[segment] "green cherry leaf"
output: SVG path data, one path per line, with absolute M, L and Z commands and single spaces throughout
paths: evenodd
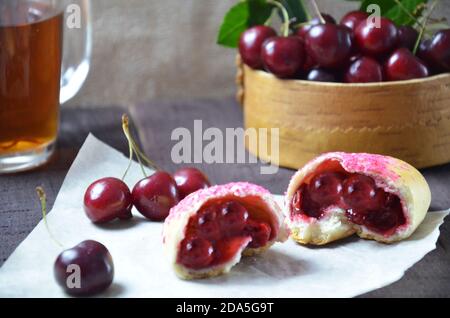
M 247 28 L 257 25 L 264 24 L 270 17 L 274 6 L 263 0 L 246 0 L 240 2 L 234 6 L 227 12 L 220 28 L 217 40 L 218 44 L 226 47 L 237 48 L 240 36 Z

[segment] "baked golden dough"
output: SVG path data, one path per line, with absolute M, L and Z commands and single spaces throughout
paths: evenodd
M 321 245 L 350 236 L 356 233 L 359 237 L 386 243 L 391 243 L 405 239 L 413 233 L 423 220 L 430 206 L 431 194 L 427 182 L 419 171 L 405 162 L 398 159 L 386 156 L 360 153 L 348 153 L 336 152 L 322 155 L 309 162 L 292 177 L 285 196 L 285 212 L 292 239 L 303 244 Z M 291 203 L 296 192 L 303 184 L 307 184 L 314 176 L 322 172 L 333 170 L 342 171 L 342 169 L 349 174 L 360 174 L 371 177 L 375 182 L 376 186 L 388 193 L 393 194 L 399 197 L 406 222 L 388 235 L 376 232 L 363 225 L 359 225 L 350 221 L 344 209 L 337 206 L 330 206 L 322 218 L 316 218 L 305 216 L 300 217 L 294 213 Z

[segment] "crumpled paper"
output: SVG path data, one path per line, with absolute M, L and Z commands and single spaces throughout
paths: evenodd
M 113 256 L 115 267 L 115 276 L 113 285 L 101 297 L 321 297 L 352 297 L 390 284 L 401 278 L 406 270 L 435 248 L 439 233 L 439 228 L 449 211 L 429 213 L 423 223 L 410 239 L 393 245 L 386 245 L 359 239 L 355 237 L 323 247 L 303 247 L 291 241 L 273 246 L 268 252 L 261 256 L 245 258 L 227 275 L 211 279 L 184 282 L 176 277 L 163 254 L 161 238 L 162 224 L 148 221 L 133 210 L 135 217 L 127 222 L 117 222 L 101 227 L 93 225 L 85 215 L 82 206 L 85 189 L 93 181 L 102 177 L 112 176 L 120 178 L 128 163 L 127 158 L 91 135 L 87 139 L 68 173 L 48 219 L 49 226 L 54 236 L 68 248 L 88 239 L 93 239 L 105 244 Z M 61 249 L 50 237 L 42 221 L 37 226 L 0 269 L 0 297 L 67 297 L 53 279 L 53 264 Z M 131 186 L 143 176 L 140 169 L 135 162 L 125 181 Z M 283 197 L 277 196 L 281 205 Z

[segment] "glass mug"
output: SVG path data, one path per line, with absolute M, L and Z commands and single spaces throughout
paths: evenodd
M 91 38 L 90 7 L 89 0 L 0 0 L 0 174 L 21 171 L 36 167 L 46 162 L 53 153 L 58 132 L 59 120 L 59 106 L 69 100 L 78 92 L 86 78 L 89 70 L 92 42 Z

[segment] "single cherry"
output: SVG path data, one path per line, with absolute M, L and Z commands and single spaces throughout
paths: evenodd
M 211 186 L 210 182 L 205 174 L 199 170 L 191 167 L 192 168 L 182 168 L 175 172 L 174 177 L 178 189 L 179 195 L 179 199 L 182 200 L 188 195 L 198 190 L 207 188 Z
M 428 67 L 418 58 L 411 53 L 412 52 L 405 48 L 400 48 L 395 51 L 390 57 L 387 62 L 385 66 L 385 73 L 387 81 L 400 81 L 428 77 L 430 74 Z
M 345 26 L 352 30 L 354 32 L 360 23 L 365 20 L 369 17 L 368 13 L 361 11 L 352 11 L 348 13 L 341 19 L 341 20 L 340 24 Z
M 312 26 L 320 24 L 322 24 L 321 19 L 317 17 L 316 17 L 312 19 L 308 22 L 309 23 L 304 24 L 297 29 L 296 31 L 296 35 L 297 35 L 303 39 L 304 39 L 307 33 L 308 33 Z M 330 15 L 325 13 L 321 13 L 322 16 L 326 23 L 332 24 L 336 24 L 336 20 Z
M 321 68 L 312 68 L 314 69 L 310 70 L 306 77 L 306 79 L 310 81 L 327 82 L 336 82 L 339 80 L 338 79 L 335 73 L 329 70 L 328 70 Z
M 63 251 L 57 258 L 54 265 L 54 276 L 59 285 L 69 294 L 75 296 L 90 296 L 101 292 L 107 289 L 112 283 L 114 275 L 114 267 L 111 255 L 106 247 L 100 243 L 92 240 L 87 240 L 70 249 Z
M 307 187 L 303 185 L 299 190 L 297 190 L 293 197 L 291 204 L 292 210 L 294 214 L 304 214 L 310 217 L 319 219 L 323 215 L 323 211 L 321 208 L 320 204 L 312 200 Z
M 446 72 L 450 71 L 450 29 L 442 30 L 436 33 L 429 44 L 428 50 L 429 58 L 433 64 L 439 66 L 439 71 L 446 71 Z
M 347 178 L 343 183 L 343 197 L 346 204 L 355 209 L 372 210 L 379 209 L 383 206 L 385 202 L 385 198 L 384 191 L 377 189 L 376 185 L 373 179 L 367 176 L 359 174 L 355 174 Z
M 192 227 L 196 232 L 199 237 L 206 239 L 210 241 L 215 241 L 221 238 L 221 229 L 218 222 L 218 216 L 220 217 L 216 211 L 216 206 L 210 206 L 199 211 L 196 218 L 190 220 L 196 223 Z
M 126 219 L 131 217 L 132 200 L 130 191 L 127 185 L 122 180 L 115 178 L 103 178 L 92 183 L 87 189 L 84 196 L 84 211 L 91 221 L 97 224 L 105 223 L 113 220 L 117 218 Z
M 317 175 L 313 177 L 308 185 L 308 191 L 310 195 L 312 200 L 318 203 L 322 206 L 326 206 L 336 204 L 340 201 L 342 190 L 342 185 L 343 177 L 341 174 L 334 172 L 325 172 Z
M 170 209 L 179 202 L 179 197 L 176 183 L 172 176 L 166 172 L 162 171 L 156 171 L 153 175 L 138 182 L 132 190 L 132 200 L 134 205 L 139 212 L 147 218 L 154 221 L 163 221 L 169 214 Z
M 381 82 L 383 79 L 383 71 L 381 65 L 375 60 L 371 58 L 367 57 L 361 57 L 352 63 L 346 72 L 344 76 L 345 82 L 350 83 L 358 83 Z
M 412 51 L 413 51 L 419 36 L 419 34 L 417 30 L 410 26 L 402 26 L 398 27 L 399 48 L 406 48 Z
M 239 43 L 239 49 L 240 55 L 244 63 L 254 69 L 261 69 L 263 66 L 261 55 L 262 46 L 265 40 L 271 37 L 277 36 L 275 30 L 270 27 L 262 25 L 258 25 L 251 28 L 242 33 Z
M 243 231 L 249 218 L 249 214 L 246 208 L 241 204 L 235 201 L 230 201 L 225 203 L 220 206 L 220 226 L 224 235 L 229 236 L 236 235 Z
M 295 36 L 290 36 L 288 37 L 273 37 L 265 41 L 262 51 L 262 58 L 265 68 L 274 75 L 281 78 L 290 78 L 296 75 L 304 63 L 304 48 L 303 43 L 299 37 Z
M 397 227 L 402 225 L 406 223 L 406 220 L 404 216 L 402 206 L 400 200 L 397 196 L 394 196 L 394 200 L 392 200 L 390 204 L 381 209 L 368 212 L 364 219 L 364 225 L 373 231 L 385 234 L 391 234 Z
M 356 44 L 363 53 L 375 56 L 377 56 L 388 53 L 394 49 L 398 43 L 398 29 L 392 21 L 386 18 L 380 18 L 380 23 L 379 27 L 370 20 L 363 20 L 358 26 L 355 31 L 355 36 Z
M 200 269 L 208 266 L 213 261 L 214 257 L 214 249 L 212 244 L 207 240 L 203 238 L 193 237 L 189 237 L 191 238 L 186 238 L 181 242 L 181 246 L 179 256 L 179 262 L 185 266 L 189 268 L 196 269 Z
M 249 244 L 248 247 L 253 248 L 258 248 L 262 247 L 266 245 L 270 238 L 271 232 L 271 228 L 267 223 L 255 221 L 256 220 L 249 220 L 246 225 L 244 231 L 246 234 L 251 236 L 252 240 Z
M 319 66 L 327 68 L 333 68 L 338 67 L 347 61 L 350 56 L 352 47 L 352 36 L 350 30 L 344 26 L 329 24 L 321 24 L 312 27 L 307 34 L 305 38 L 305 47 L 308 54 L 316 61 Z

